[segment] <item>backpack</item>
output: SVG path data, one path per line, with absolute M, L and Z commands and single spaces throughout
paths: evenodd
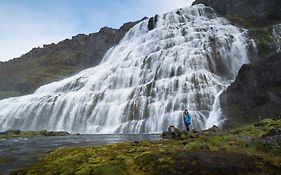
M 186 114 L 184 118 L 184 120 L 186 124 L 190 124 L 191 120 L 191 118 L 190 114 Z

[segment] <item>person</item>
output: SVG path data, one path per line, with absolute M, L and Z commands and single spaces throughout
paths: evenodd
M 189 132 L 190 131 L 189 126 L 191 122 L 191 116 L 188 111 L 187 108 L 183 113 L 183 120 L 186 126 L 186 130 Z

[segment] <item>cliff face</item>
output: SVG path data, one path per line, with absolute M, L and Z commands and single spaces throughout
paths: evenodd
M 248 37 L 254 40 L 256 44 L 256 47 L 249 56 L 251 64 L 243 65 L 234 81 L 221 96 L 221 104 L 226 120 L 223 127 L 231 127 L 243 123 L 247 123 L 259 120 L 267 117 L 280 118 L 281 114 L 281 96 L 280 92 L 281 88 L 281 55 L 280 51 L 281 41 L 281 0 L 200 0 L 196 0 L 193 4 L 204 4 L 213 8 L 220 15 L 228 19 L 231 23 L 247 29 L 248 33 Z
M 241 24 L 245 26 L 245 27 L 254 26 L 263 26 L 267 24 L 271 24 L 277 22 L 275 21 L 280 21 L 281 17 L 281 1 L 279 0 L 197 0 L 192 4 L 204 4 L 207 6 L 211 7 L 219 14 L 239 24 Z
M 237 26 L 248 29 L 248 37 L 254 40 L 256 44 L 256 54 L 254 51 L 250 56 L 251 62 L 257 62 L 264 58 L 268 57 L 275 53 L 279 46 L 275 44 L 277 43 L 273 39 L 274 28 L 273 26 L 281 23 L 281 0 L 196 0 L 192 5 L 199 4 L 205 4 L 205 5 L 213 8 L 219 15 L 224 17 L 228 19 L 232 23 Z
M 123 26 L 118 29 L 114 29 L 107 27 L 101 28 L 99 32 L 86 35 L 82 34 L 72 37 L 72 39 L 67 39 L 56 44 L 44 45 L 43 48 L 35 48 L 18 58 L 5 62 L 0 62 L 0 99 L 12 96 L 23 95 L 32 92 L 40 86 L 63 78 L 75 73 L 86 68 L 92 67 L 98 65 L 107 50 L 116 44 L 122 39 L 129 29 L 139 22 L 139 21 L 124 24 Z
M 226 127 L 234 126 L 243 123 L 247 123 L 260 120 L 269 117 L 277 119 L 281 119 L 281 75 L 281 52 L 268 58 L 264 61 L 258 64 L 253 64 L 243 65 L 236 79 L 227 89 L 221 96 L 221 104 L 227 119 L 224 125 Z

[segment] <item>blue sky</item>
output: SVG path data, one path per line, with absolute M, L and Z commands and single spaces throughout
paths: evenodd
M 40 47 L 44 44 L 55 43 L 80 33 L 84 33 L 86 34 L 96 32 L 103 26 L 109 26 L 115 28 L 119 28 L 123 23 L 140 19 L 146 16 L 152 16 L 160 13 L 164 13 L 177 8 L 190 6 L 193 0 L 0 0 L 0 61 L 5 61 L 19 56 L 29 51 L 35 47 Z

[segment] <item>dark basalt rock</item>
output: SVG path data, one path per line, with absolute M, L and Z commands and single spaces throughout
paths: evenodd
M 276 155 L 281 155 L 281 127 L 279 126 L 280 127 L 275 127 L 268 131 L 268 133 L 264 134 L 258 142 L 259 146 L 259 148 L 263 150 L 264 151 L 269 152 Z
M 213 8 L 218 14 L 227 18 L 234 22 L 242 25 L 246 27 L 253 26 L 261 26 L 269 24 L 276 23 L 277 21 L 281 22 L 281 1 L 279 0 L 196 0 L 193 4 L 193 5 L 200 4 L 205 4 L 205 5 Z
M 157 20 L 158 22 L 158 15 L 154 15 L 156 16 L 149 18 L 148 25 L 148 30 L 153 30 L 156 26 Z
M 162 138 L 165 139 L 176 139 L 174 140 L 180 139 L 184 139 L 182 138 L 186 136 L 188 132 L 187 131 L 181 130 L 173 126 L 169 126 L 168 131 L 164 131 L 161 135 Z
M 221 96 L 221 104 L 224 113 L 227 118 L 226 122 L 224 123 L 224 127 L 236 126 L 236 124 L 253 122 L 258 121 L 264 118 L 270 117 L 275 119 L 279 119 L 281 115 L 281 53 L 278 53 L 268 58 L 264 59 L 264 61 L 257 64 L 251 64 L 243 65 L 238 74 L 235 80 L 227 89 Z

